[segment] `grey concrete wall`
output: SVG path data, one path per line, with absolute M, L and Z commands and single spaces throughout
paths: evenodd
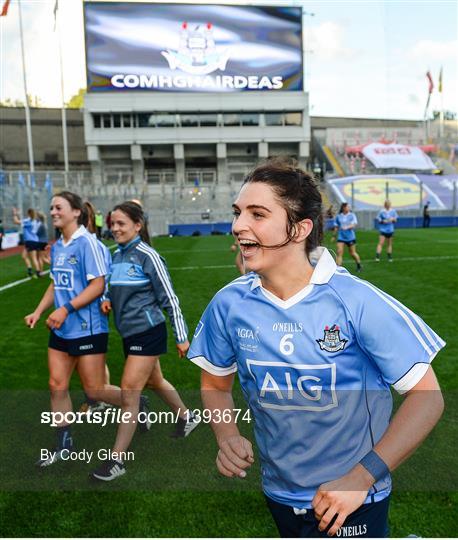
M 63 139 L 61 113 L 61 109 L 48 109 L 30 108 L 33 145 L 36 168 L 57 168 L 64 169 Z M 28 168 L 29 159 L 28 155 L 25 116 L 25 108 L 17 108 L 1 107 L 0 112 L 0 160 L 4 168 Z M 83 116 L 79 110 L 70 109 L 66 111 L 69 158 L 72 167 L 88 167 L 86 147 L 83 134 Z

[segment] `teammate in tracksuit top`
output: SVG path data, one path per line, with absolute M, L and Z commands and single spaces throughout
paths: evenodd
M 395 224 L 398 218 L 398 215 L 395 209 L 391 208 L 391 202 L 387 199 L 384 204 L 384 208 L 380 211 L 377 217 L 379 232 L 380 234 L 378 244 L 376 250 L 376 262 L 380 262 L 380 257 L 385 240 L 387 241 L 387 253 L 388 261 L 392 263 L 393 235 L 394 237 Z
M 126 362 L 121 384 L 122 394 L 122 411 L 131 414 L 131 418 L 138 418 L 139 428 L 143 424 L 147 430 L 149 421 L 142 414 L 140 394 L 145 385 L 156 392 L 172 409 L 179 417 L 173 437 L 185 437 L 197 426 L 198 422 L 184 404 L 176 390 L 162 375 L 158 356 L 167 352 L 167 332 L 163 309 L 167 312 L 172 326 L 179 356 L 184 357 L 189 347 L 186 325 L 164 261 L 149 244 L 149 236 L 143 211 L 140 205 L 130 200 L 114 207 L 111 216 L 112 233 L 119 246 L 113 254 L 112 269 L 110 279 L 109 300 L 102 302 L 102 310 L 108 314 L 112 308 L 116 326 L 123 339 L 123 345 Z M 120 423 L 117 436 L 111 455 L 112 459 L 106 461 L 91 474 L 97 480 L 112 481 L 126 472 L 123 458 L 131 442 L 135 429 L 135 423 Z
M 25 317 L 25 323 L 33 329 L 42 314 L 54 304 L 55 310 L 47 317 L 46 324 L 50 331 L 48 350 L 48 363 L 50 372 L 51 410 L 55 412 L 66 413 L 73 410 L 68 390 L 71 376 L 76 364 L 85 391 L 91 398 L 121 405 L 121 389 L 104 384 L 104 369 L 108 338 L 108 317 L 101 312 L 99 298 L 104 292 L 107 269 L 101 252 L 94 237 L 84 228 L 84 209 L 82 200 L 78 195 L 65 191 L 53 197 L 51 207 L 51 214 L 53 225 L 61 230 L 61 237 L 51 248 L 51 274 L 52 282 L 34 312 Z M 54 451 L 42 450 L 37 466 L 46 467 L 61 459 L 65 459 L 74 446 L 69 423 L 64 419 L 57 423 L 57 445 Z
M 336 223 L 338 232 L 337 237 L 337 254 L 336 261 L 338 265 L 342 265 L 343 254 L 345 245 L 348 247 L 350 255 L 355 261 L 357 266 L 357 272 L 360 272 L 362 268 L 359 255 L 356 251 L 356 236 L 355 229 L 358 223 L 356 215 L 350 211 L 350 207 L 348 203 L 342 203 L 340 208 L 339 213 L 336 217 Z
M 241 435 L 234 416 L 229 422 L 227 411 L 235 407 L 230 393 L 236 372 L 255 421 L 255 436 L 260 456 L 263 488 L 270 510 L 282 537 L 308 537 L 334 535 L 341 537 L 386 537 L 391 472 L 423 441 L 440 417 L 443 407 L 442 395 L 429 362 L 445 344 L 421 319 L 396 300 L 367 282 L 353 276 L 335 263 L 329 252 L 320 246 L 322 235 L 321 196 L 311 176 L 294 166 L 281 162 L 269 162 L 258 167 L 247 177 L 234 205 L 233 233 L 239 244 L 248 273 L 232 282 L 217 293 L 206 309 L 196 329 L 187 357 L 202 368 L 202 406 L 213 411 L 212 426 L 218 442 L 217 468 L 224 476 L 244 478 L 254 460 L 251 442 Z M 390 385 L 405 397 L 391 422 L 392 403 Z

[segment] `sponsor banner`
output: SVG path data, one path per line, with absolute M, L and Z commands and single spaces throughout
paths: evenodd
M 422 206 L 429 201 L 431 210 L 438 209 L 453 208 L 454 183 L 458 181 L 458 175 L 437 176 L 433 175 L 359 175 L 330 180 L 329 182 L 340 201 L 346 201 L 351 202 L 353 192 L 354 210 L 376 210 L 381 208 L 386 198 L 388 184 L 388 196 L 394 208 L 399 209 L 418 209 L 420 205 L 420 198 Z
M 436 167 L 432 160 L 418 147 L 392 143 L 390 144 L 376 143 L 372 143 L 365 146 L 362 150 L 365 157 L 377 168 L 392 168 L 418 170 L 434 170 Z
M 301 91 L 303 87 L 301 7 L 268 7 L 214 5 L 84 2 L 85 22 L 87 85 L 89 91 L 237 92 L 244 91 Z
M 19 244 L 20 237 L 18 232 L 6 232 L 3 238 L 2 245 L 2 249 L 6 249 L 18 246 Z

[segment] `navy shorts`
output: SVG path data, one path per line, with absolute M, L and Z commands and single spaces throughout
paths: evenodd
M 380 501 L 363 505 L 347 517 L 343 526 L 339 529 L 334 538 L 362 538 L 366 537 L 379 538 L 387 538 L 389 533 L 388 522 L 389 496 Z M 266 496 L 267 504 L 277 526 L 281 537 L 288 538 L 328 537 L 326 531 L 321 532 L 318 528 L 319 521 L 315 518 L 313 509 L 307 510 L 307 513 L 302 515 L 296 515 L 292 507 L 278 503 Z
M 380 232 L 380 235 L 385 237 L 386 238 L 391 238 L 394 234 L 394 232 L 390 233 L 388 233 Z
M 356 245 L 356 240 L 348 241 L 341 240 L 337 239 L 337 242 L 343 243 L 348 246 L 350 247 L 351 246 Z
M 39 245 L 41 244 L 39 242 L 31 241 L 25 241 L 24 243 L 26 251 L 28 252 L 35 251 L 39 251 L 40 249 Z
M 46 242 L 39 242 L 37 243 L 38 249 L 39 251 L 43 251 L 45 250 L 48 243 Z
M 123 338 L 123 342 L 124 354 L 126 358 L 130 355 L 141 356 L 158 356 L 167 352 L 167 334 L 166 323 L 163 322 L 144 332 Z
M 48 346 L 49 348 L 68 353 L 71 356 L 78 356 L 100 354 L 107 352 L 108 344 L 108 333 L 104 333 L 96 334 L 74 339 L 66 339 L 59 336 L 52 331 L 50 333 Z

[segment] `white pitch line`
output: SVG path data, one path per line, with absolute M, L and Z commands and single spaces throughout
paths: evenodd
M 170 270 L 192 270 L 213 269 L 221 269 L 232 268 L 236 268 L 235 264 L 231 264 L 233 265 L 224 265 L 204 266 L 197 266 L 177 267 L 170 267 Z
M 451 260 L 458 259 L 458 256 L 449 255 L 451 256 L 434 256 L 412 257 L 400 257 L 394 258 L 394 262 L 415 261 L 429 260 L 433 261 L 438 260 Z M 236 268 L 234 263 L 230 265 L 222 265 L 200 266 L 172 267 L 169 268 L 169 270 L 177 271 L 204 270 Z M 0 292 L 31 280 L 31 276 L 23 279 L 10 283 L 0 287 Z M 376 263 L 375 259 L 361 259 L 361 262 L 365 264 L 370 263 Z M 48 269 L 42 273 L 49 273 Z M 111 250 L 114 246 L 110 246 Z
M 5 285 L 1 287 L 0 288 L 0 292 L 2 292 L 4 290 L 11 288 L 15 286 L 31 280 L 34 279 L 31 277 L 27 277 Z M 48 274 L 50 270 L 46 270 L 41 273 L 43 274 Z
M 413 257 L 400 257 L 394 258 L 394 262 L 412 261 L 427 260 L 439 260 L 458 259 L 458 255 L 456 256 L 450 255 L 452 256 L 435 256 Z M 170 267 L 169 269 L 174 271 L 181 270 L 199 270 L 214 269 L 235 268 L 235 264 L 231 265 L 226 265 L 204 266 L 199 266 L 177 267 Z M 361 262 L 365 263 L 376 263 L 375 259 L 361 259 Z
M 31 277 L 26 277 L 26 278 L 12 282 L 8 284 L 1 287 L 0 288 L 0 292 L 4 290 L 8 289 L 20 284 L 28 281 L 32 279 Z

